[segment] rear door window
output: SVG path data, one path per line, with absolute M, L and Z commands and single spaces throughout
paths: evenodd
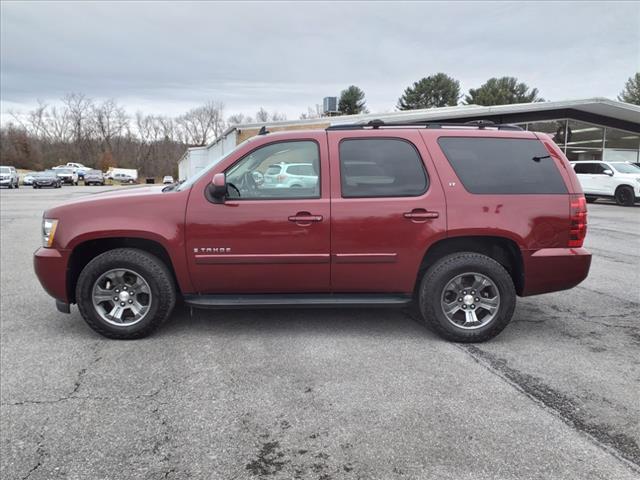
M 428 185 L 428 180 L 421 157 L 414 145 L 407 141 L 399 139 L 383 138 L 375 139 L 346 139 L 340 142 L 339 150 L 340 156 L 341 190 L 343 198 L 384 197 L 396 197 L 419 196 L 426 192 Z
M 442 137 L 437 141 L 458 177 L 468 192 L 476 194 L 564 194 L 569 193 L 554 160 L 541 142 L 533 139 L 487 138 L 469 137 Z
M 578 163 L 574 165 L 574 170 L 576 174 L 589 174 L 594 173 L 593 170 L 593 164 L 589 163 Z

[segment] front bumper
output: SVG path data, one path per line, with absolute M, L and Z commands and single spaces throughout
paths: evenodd
M 58 301 L 62 303 L 69 303 L 66 280 L 68 260 L 69 255 L 67 251 L 41 247 L 34 253 L 34 270 L 42 286 L 46 292 Z
M 524 285 L 522 296 L 527 296 L 569 289 L 574 287 L 583 281 L 588 276 L 592 256 L 585 248 L 550 248 L 523 252 L 524 274 Z
M 5 179 L 0 179 L 0 185 L 11 185 L 13 183 L 11 179 L 9 178 Z

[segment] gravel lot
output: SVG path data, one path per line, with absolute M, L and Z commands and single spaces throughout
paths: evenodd
M 75 307 L 70 315 L 59 314 L 33 274 L 32 254 L 40 242 L 40 222 L 43 209 L 69 198 L 101 191 L 100 187 L 80 187 L 51 190 L 1 190 L 1 348 L 0 477 L 8 479 L 194 478 L 203 479 L 425 479 L 631 479 L 640 476 L 640 207 L 625 208 L 603 203 L 589 205 L 589 232 L 586 245 L 594 254 L 591 275 L 581 286 L 566 292 L 521 299 L 512 324 L 493 342 L 472 346 L 445 343 L 397 310 L 348 310 L 194 311 L 179 309 L 157 335 L 141 341 L 111 341 L 96 335 L 85 325 Z

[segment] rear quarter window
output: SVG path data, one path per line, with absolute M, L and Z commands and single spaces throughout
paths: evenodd
M 541 142 L 534 139 L 486 138 L 470 137 L 441 137 L 438 141 L 440 147 L 467 191 L 476 194 L 567 194 L 568 191 L 554 160 Z

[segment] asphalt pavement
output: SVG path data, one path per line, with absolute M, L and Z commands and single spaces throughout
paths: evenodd
M 605 202 L 589 205 L 589 231 L 585 246 L 594 253 L 591 275 L 582 285 L 568 291 L 520 299 L 512 324 L 497 339 L 478 345 L 452 344 L 440 339 L 399 310 L 331 310 L 193 311 L 180 307 L 156 335 L 136 342 L 103 339 L 87 327 L 74 306 L 71 315 L 59 314 L 33 274 L 32 253 L 39 245 L 42 210 L 67 199 L 95 193 L 104 188 L 78 186 L 56 190 L 4 189 L 0 192 L 1 267 L 0 334 L 0 477 L 8 479 L 427 479 L 639 479 L 640 473 L 640 206 L 626 208 Z

